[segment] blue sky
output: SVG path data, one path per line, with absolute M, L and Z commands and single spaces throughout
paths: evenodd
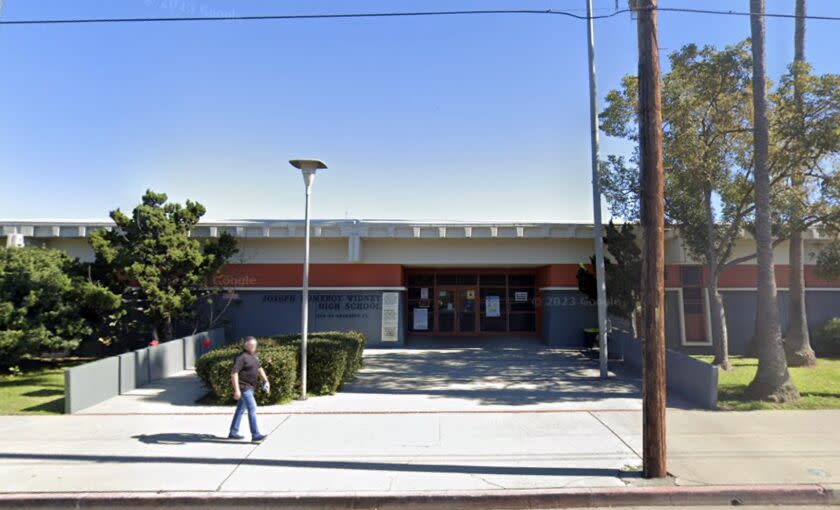
M 167 192 L 172 200 L 196 199 L 208 208 L 207 218 L 298 218 L 303 210 L 303 182 L 286 161 L 295 157 L 317 156 L 331 165 L 314 183 L 313 216 L 320 218 L 407 218 L 411 219 L 591 221 L 585 23 L 563 17 L 519 15 L 342 20 L 46 26 L 0 26 L 0 218 L 103 218 L 115 206 L 130 210 L 146 188 Z M 2 19 L 132 16 L 235 15 L 417 10 L 517 8 L 560 9 L 583 13 L 584 0 L 306 0 L 76 0 L 5 0 Z M 687 43 L 725 45 L 749 36 L 747 17 L 661 13 L 659 42 L 664 55 Z M 615 86 L 622 75 L 636 71 L 635 22 L 626 14 L 596 22 L 599 97 Z M 838 22 L 810 21 L 806 53 L 818 72 L 840 72 L 836 54 Z M 793 20 L 768 20 L 768 62 L 771 75 L 778 76 L 792 58 Z M 836 0 L 809 0 L 809 14 L 840 14 Z M 748 0 L 703 0 L 702 7 L 747 10 Z M 793 12 L 794 0 L 767 0 L 768 12 Z M 627 150 L 620 141 L 602 140 L 602 154 Z M 595 0 L 596 15 L 613 11 L 616 0 Z M 692 0 L 660 0 L 663 7 L 698 6 Z

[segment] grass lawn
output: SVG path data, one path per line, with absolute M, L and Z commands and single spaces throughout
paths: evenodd
M 743 396 L 743 392 L 754 377 L 757 367 L 757 359 L 732 355 L 730 359 L 733 366 L 732 371 L 719 371 L 718 407 L 722 410 L 796 409 L 840 409 L 840 359 L 818 359 L 816 368 L 789 368 L 793 381 L 802 396 L 801 402 L 782 404 L 748 400 Z M 695 356 L 707 362 L 712 362 L 713 356 Z
M 75 361 L 47 362 L 28 360 L 21 364 L 22 373 L 18 375 L 0 375 L 0 415 L 7 414 L 62 414 L 64 410 L 64 369 L 84 361 Z

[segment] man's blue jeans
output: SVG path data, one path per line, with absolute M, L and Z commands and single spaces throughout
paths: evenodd
M 252 388 L 241 392 L 241 397 L 238 402 L 231 425 L 230 432 L 231 435 L 238 435 L 239 427 L 243 413 L 247 410 L 248 414 L 249 426 L 252 437 L 261 435 L 258 428 L 256 411 L 257 407 Z

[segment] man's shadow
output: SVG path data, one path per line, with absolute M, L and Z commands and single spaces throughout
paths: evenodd
M 131 436 L 141 442 L 147 444 L 170 445 L 181 445 L 189 443 L 208 443 L 231 444 L 244 444 L 244 441 L 229 439 L 225 436 L 217 436 L 209 434 L 185 433 L 162 433 L 158 434 L 143 434 Z

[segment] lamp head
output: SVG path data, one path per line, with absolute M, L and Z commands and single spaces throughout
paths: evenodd
M 305 171 L 309 170 L 313 171 L 321 169 L 327 169 L 327 165 L 320 160 L 314 159 L 295 159 L 288 162 L 294 167 L 300 170 Z
M 295 159 L 288 162 L 294 167 L 301 170 L 308 194 L 311 188 L 315 173 L 319 169 L 327 169 L 326 164 L 319 160 L 315 159 Z

